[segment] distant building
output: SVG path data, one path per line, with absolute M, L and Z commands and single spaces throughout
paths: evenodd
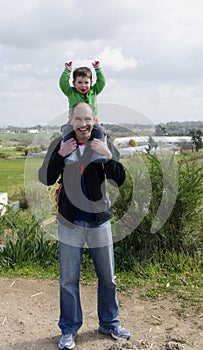
M 28 129 L 27 132 L 31 134 L 37 134 L 39 131 L 36 129 Z
M 158 143 L 158 145 L 179 145 L 183 142 L 191 142 L 191 136 L 152 136 L 154 141 Z M 116 147 L 124 147 L 128 145 L 130 140 L 132 139 L 135 140 L 138 146 L 144 145 L 149 142 L 148 141 L 149 137 L 147 136 L 133 136 L 129 137 L 124 137 L 116 138 L 114 139 L 114 143 Z

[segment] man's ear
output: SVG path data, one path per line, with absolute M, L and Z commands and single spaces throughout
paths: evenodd
M 95 117 L 95 123 L 99 123 L 99 121 L 97 117 Z

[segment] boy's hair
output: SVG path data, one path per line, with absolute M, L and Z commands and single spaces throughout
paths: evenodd
M 73 81 L 75 81 L 77 77 L 86 77 L 90 78 L 91 82 L 92 80 L 92 72 L 89 68 L 85 67 L 78 67 L 80 68 L 76 68 L 73 72 Z

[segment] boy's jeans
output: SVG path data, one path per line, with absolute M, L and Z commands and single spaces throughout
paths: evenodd
M 58 324 L 63 334 L 75 334 L 82 325 L 82 313 L 80 299 L 79 287 L 80 269 L 82 258 L 83 247 L 86 241 L 94 264 L 98 279 L 98 312 L 99 324 L 106 328 L 113 328 L 120 325 L 118 318 L 119 310 L 116 294 L 116 285 L 114 279 L 114 256 L 112 239 L 111 226 L 109 221 L 99 226 L 83 221 L 75 221 L 76 225 L 74 229 L 66 227 L 59 222 L 58 224 L 59 244 L 60 281 L 60 318 Z

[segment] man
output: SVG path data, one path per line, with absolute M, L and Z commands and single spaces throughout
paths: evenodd
M 73 349 L 78 330 L 82 325 L 82 313 L 80 301 L 79 283 L 83 246 L 87 244 L 93 261 L 98 280 L 98 304 L 99 332 L 111 335 L 114 339 L 123 338 L 130 339 L 130 333 L 122 327 L 118 318 L 119 308 L 116 293 L 116 285 L 114 279 L 114 255 L 110 219 L 112 215 L 105 189 L 105 178 L 114 186 L 121 186 L 125 179 L 125 172 L 122 164 L 118 161 L 116 153 L 112 144 L 98 139 L 92 139 L 92 131 L 96 120 L 91 105 L 81 102 L 73 108 L 70 122 L 76 136 L 64 142 L 58 139 L 51 144 L 39 173 L 39 178 L 41 182 L 49 186 L 54 184 L 60 176 L 61 187 L 58 199 L 58 225 L 59 247 L 60 281 L 60 312 L 59 327 L 62 333 L 58 342 L 59 349 Z M 64 165 L 64 158 L 77 148 L 78 162 Z M 107 163 L 100 163 L 90 162 L 93 151 L 100 153 L 107 158 Z

